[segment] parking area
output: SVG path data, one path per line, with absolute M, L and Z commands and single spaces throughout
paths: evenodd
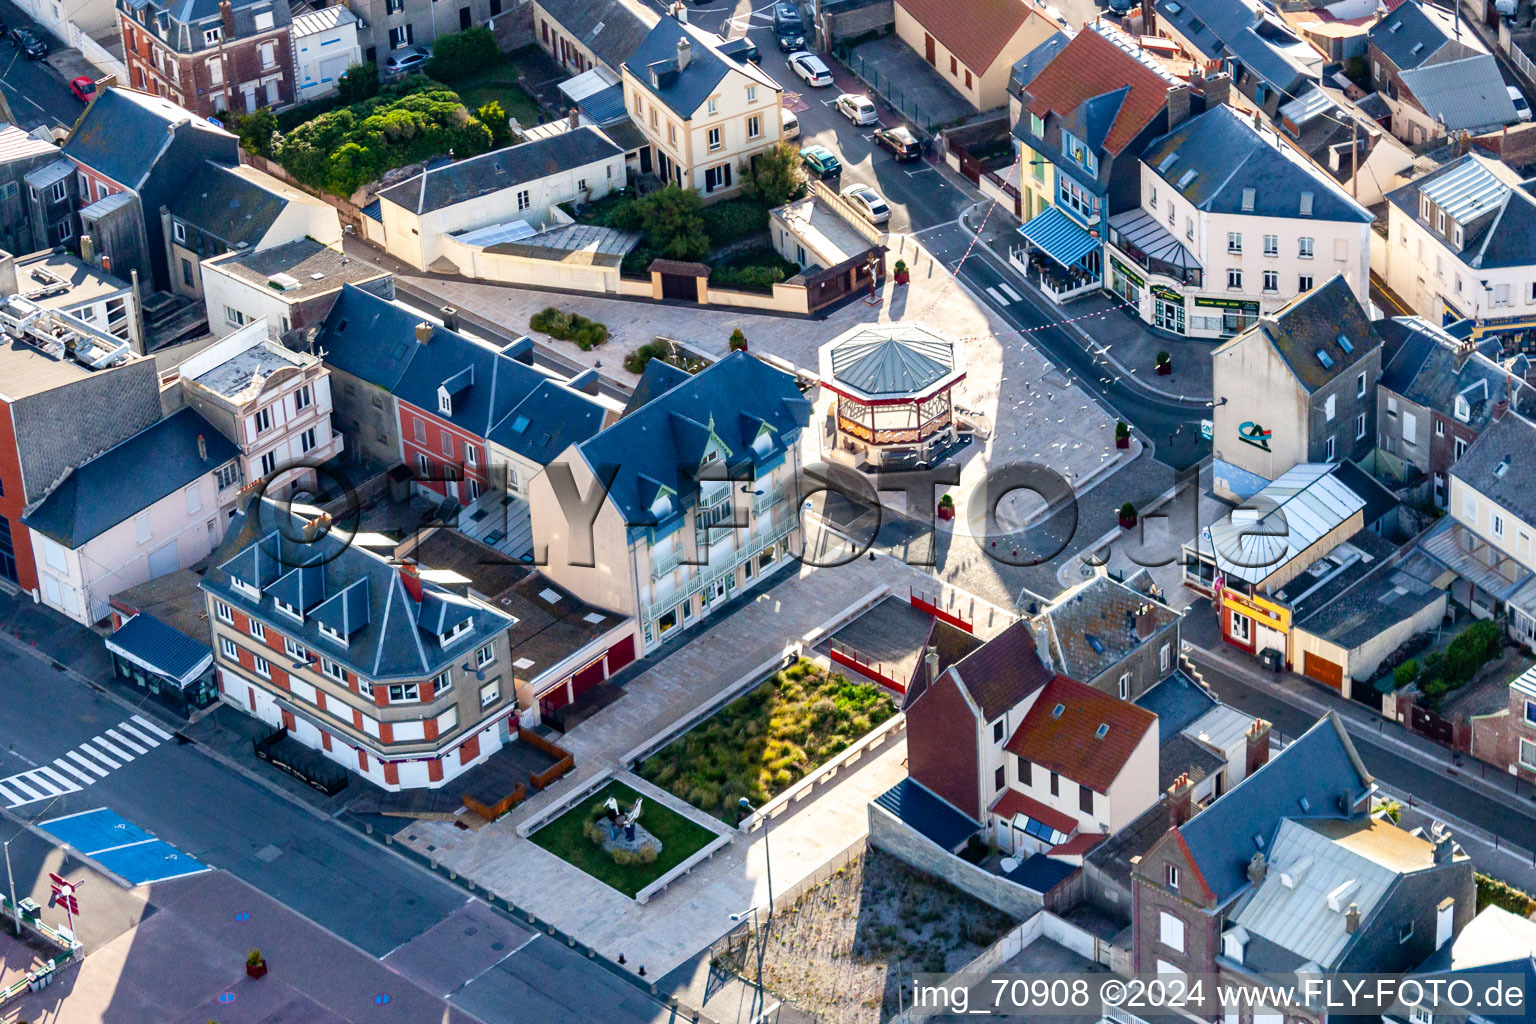
M 945 82 L 943 75 L 894 34 L 866 42 L 852 49 L 846 59 L 849 68 L 878 91 L 907 119 L 927 131 L 976 113 L 971 104 Z
M 134 885 L 140 885 L 188 876 L 210 870 L 206 865 L 123 818 L 111 809 L 100 808 L 40 822 L 38 826 L 64 844 Z

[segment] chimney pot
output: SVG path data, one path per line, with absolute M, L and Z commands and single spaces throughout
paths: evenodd
M 677 62 L 679 71 L 685 70 L 691 60 L 691 44 L 687 37 L 684 36 L 678 39 L 677 48 Z
M 455 306 L 445 305 L 441 307 L 440 314 L 444 327 L 451 331 L 459 331 L 459 320 L 458 311 Z
M 1361 913 L 1357 903 L 1351 902 L 1345 912 L 1345 929 L 1347 934 L 1353 935 L 1358 931 L 1361 921 Z
M 927 678 L 927 682 L 931 684 L 936 680 L 939 673 L 939 657 L 935 649 L 931 646 L 929 646 L 925 655 L 924 660 Z
M 200 433 L 197 437 L 197 448 L 200 460 L 207 461 L 208 457 L 208 453 L 206 439 L 204 435 Z
M 433 326 L 429 323 L 424 321 L 418 323 L 415 329 L 418 343 L 422 345 L 430 344 L 433 333 Z
M 568 130 L 574 130 L 579 127 L 580 119 L 580 113 L 578 107 L 572 106 L 568 113 Z
M 1434 837 L 1435 841 L 1433 856 L 1433 862 L 1437 865 L 1447 864 L 1451 862 L 1454 852 L 1454 845 L 1451 833 L 1449 829 L 1443 827 Z
M 1256 851 L 1250 860 L 1247 869 L 1247 876 L 1252 884 L 1259 885 L 1264 881 L 1267 874 L 1267 860 L 1262 851 Z
M 323 512 L 312 519 L 305 522 L 302 527 L 301 534 L 305 542 L 312 542 L 324 533 L 331 523 L 331 516 Z
M 1245 736 L 1246 743 L 1245 776 L 1250 775 L 1269 761 L 1269 737 L 1272 724 L 1262 719 L 1255 718 L 1247 730 Z

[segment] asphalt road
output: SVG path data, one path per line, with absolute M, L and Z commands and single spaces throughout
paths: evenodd
M 29 131 L 41 125 L 68 128 L 74 123 L 83 108 L 81 103 L 72 95 L 64 78 L 46 62 L 28 59 L 6 37 L 0 44 L 0 86 L 19 127 Z M 8 27 L 29 26 L 56 52 L 65 46 L 61 41 L 30 20 L 24 12 L 9 0 L 0 0 L 0 18 Z
M 460 910 L 470 899 L 464 892 L 334 821 L 309 813 L 189 745 L 167 742 L 151 749 L 80 790 L 13 809 L 7 816 L 35 822 L 106 806 L 206 864 L 226 870 L 380 959 Z M 452 1000 L 489 1021 L 585 1021 L 601 1019 L 638 1024 L 664 1019 L 663 1007 L 545 935 L 539 937 L 481 975 L 463 979 Z M 6 680 L 6 700 L 0 702 L 0 779 L 47 765 L 131 716 L 120 703 L 6 643 L 0 643 L 0 677 Z M 23 866 L 18 888 L 34 881 L 38 868 Z M 13 819 L 0 832 L 5 838 L 18 832 Z M 151 709 L 136 712 L 153 719 Z

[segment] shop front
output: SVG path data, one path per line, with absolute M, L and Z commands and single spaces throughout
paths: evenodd
M 1159 222 L 1145 210 L 1137 209 L 1115 215 L 1109 222 L 1109 237 L 1107 246 L 1108 288 L 1128 305 L 1133 305 L 1140 319 L 1156 328 L 1180 335 L 1190 334 L 1185 291 L 1199 289 L 1203 281 L 1203 270 L 1193 254 Z
M 1232 337 L 1257 323 L 1260 313 L 1260 301 L 1227 297 L 1197 296 L 1192 299 L 1193 310 L 1190 319 L 1190 333 L 1197 336 Z
M 1283 664 L 1288 667 L 1292 664 L 1289 641 L 1292 623 L 1291 611 L 1284 606 L 1259 596 L 1248 596 L 1222 584 L 1217 589 L 1217 605 L 1221 613 L 1221 628 L 1224 641 L 1260 657 L 1267 650 L 1277 651 Z
M 1186 333 L 1186 320 L 1185 299 L 1183 295 L 1174 289 L 1161 285 L 1154 285 L 1150 290 L 1152 305 L 1151 323 L 1155 327 L 1182 335 Z

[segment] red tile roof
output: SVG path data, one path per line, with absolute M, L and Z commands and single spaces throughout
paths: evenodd
M 978 74 L 986 72 L 1018 30 L 1034 12 L 1029 5 L 1020 0 L 899 0 L 899 4 L 930 34 L 966 66 Z
M 1082 832 L 1061 844 L 1050 849 L 1047 854 L 1053 857 L 1078 856 L 1086 854 L 1100 843 L 1108 839 L 1106 834 L 1094 832 Z
M 1028 109 L 1043 119 L 1049 111 L 1066 117 L 1089 99 L 1129 86 L 1129 90 L 1104 140 L 1103 149 L 1117 156 L 1164 108 L 1170 83 L 1097 32 L 1086 29 L 1073 38 L 1027 87 L 1031 98 Z
M 1061 675 L 1056 675 L 1039 694 L 1031 708 L 1005 747 L 1011 753 L 1100 793 L 1106 793 L 1149 728 L 1157 721 L 1154 713 Z M 1102 739 L 1097 735 L 1100 725 L 1109 727 Z M 1059 705 L 1062 709 L 1059 718 L 1053 713 Z
M 1078 829 L 1078 823 L 1075 818 L 1017 790 L 1010 788 L 1004 794 L 991 808 L 991 813 L 1010 821 L 1017 815 L 1021 814 L 1038 821 L 1066 835 L 1070 835 Z

